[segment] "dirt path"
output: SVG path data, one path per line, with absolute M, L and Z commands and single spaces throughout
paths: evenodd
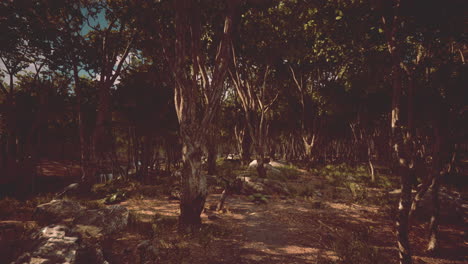
M 195 239 L 187 241 L 186 237 L 178 237 L 179 241 L 185 241 L 188 252 L 185 259 L 173 261 L 164 258 L 162 263 L 242 263 L 248 264 L 261 263 L 295 263 L 299 264 L 320 263 L 320 259 L 336 259 L 344 254 L 354 254 L 346 251 L 367 250 L 371 247 L 378 249 L 380 258 L 385 258 L 385 263 L 396 263 L 397 253 L 395 248 L 394 221 L 387 208 L 375 205 L 350 203 L 345 199 L 327 199 L 326 189 L 322 189 L 323 199 L 319 198 L 312 200 L 300 197 L 272 198 L 265 204 L 254 203 L 245 196 L 241 195 L 228 196 L 225 204 L 227 211 L 219 214 L 209 210 L 202 213 L 202 221 L 208 226 L 214 226 L 229 231 L 225 234 L 212 236 L 208 246 L 203 246 Z M 441 224 L 441 236 L 442 254 L 437 257 L 430 257 L 424 251 L 427 240 L 427 223 L 421 223 L 414 226 L 411 236 L 415 264 L 460 264 L 467 263 L 468 244 L 464 240 L 464 227 Z M 179 215 L 179 201 L 160 197 L 126 201 L 121 204 L 140 214 L 146 221 L 152 221 L 154 213 L 175 218 Z M 207 197 L 206 207 L 213 207 L 219 199 L 219 194 L 212 194 Z M 164 239 L 173 239 L 177 232 L 173 230 Z M 132 244 L 125 247 L 131 248 Z
M 331 238 L 332 232 L 337 232 L 332 227 L 324 223 L 315 214 L 325 217 L 325 209 L 313 208 L 316 204 L 309 202 L 305 202 L 294 200 L 285 200 L 275 199 L 265 204 L 256 204 L 249 201 L 244 196 L 235 196 L 229 198 L 227 203 L 230 213 L 226 215 L 220 220 L 237 227 L 238 232 L 237 241 L 240 255 L 239 259 L 240 263 L 316 263 L 318 256 L 332 258 L 335 254 L 327 249 Z
M 338 245 L 348 246 L 352 243 L 358 243 L 351 238 L 357 233 L 364 230 L 367 235 L 365 245 L 377 247 L 381 255 L 389 261 L 381 263 L 396 263 L 397 255 L 394 244 L 393 221 L 384 215 L 381 208 L 375 206 L 341 203 L 326 201 L 320 203 L 299 199 L 273 199 L 266 204 L 254 204 L 244 196 L 230 196 L 227 201 L 229 213 L 220 215 L 221 219 L 210 222 L 229 226 L 236 230 L 226 245 L 220 248 L 230 247 L 231 254 L 238 254 L 236 258 L 227 258 L 223 261 L 213 263 L 302 263 L 317 263 L 317 259 L 337 259 L 337 254 L 332 249 Z M 414 255 L 414 263 L 455 264 L 467 263 L 466 251 L 468 247 L 463 241 L 463 230 L 449 226 L 441 226 L 443 248 L 449 250 L 438 257 L 429 257 L 422 251 L 427 241 L 413 237 Z M 415 234 L 421 235 L 422 226 L 415 226 Z M 208 202 L 214 203 L 218 197 L 214 195 L 208 198 Z

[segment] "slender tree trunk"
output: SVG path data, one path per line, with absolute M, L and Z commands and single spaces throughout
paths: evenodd
M 432 185 L 431 183 L 432 197 L 433 208 L 432 215 L 430 220 L 429 233 L 429 241 L 427 251 L 431 253 L 435 253 L 438 249 L 439 227 L 438 229 L 439 224 L 440 212 L 439 193 L 440 183 L 440 174 L 436 173 L 433 178 Z
M 87 163 L 86 150 L 86 141 L 85 136 L 84 115 L 82 107 L 82 92 L 78 72 L 78 68 L 74 60 L 73 70 L 75 86 L 75 92 L 77 100 L 78 123 L 79 134 L 80 154 L 81 179 L 81 181 L 84 181 L 86 176 L 86 167 Z
M 410 248 L 408 234 L 409 236 L 409 221 L 408 216 L 411 203 L 411 183 L 409 180 L 409 173 L 408 169 L 404 166 L 400 166 L 401 194 L 398 209 L 397 220 L 396 224 L 397 228 L 397 233 L 398 247 L 400 259 L 400 263 L 403 264 L 411 263 L 411 252 Z
M 217 157 L 216 145 L 213 139 L 215 138 L 213 136 L 212 140 L 208 140 L 207 145 L 207 171 L 208 175 L 215 175 L 216 173 L 216 155 Z
M 371 182 L 373 182 L 374 183 L 376 179 L 375 178 L 375 172 L 374 167 L 372 161 L 372 155 L 373 157 L 372 148 L 373 143 L 372 139 L 371 139 L 367 141 L 367 153 L 368 161 L 371 177 Z
M 227 197 L 228 193 L 227 191 L 228 187 L 226 187 L 223 191 L 220 198 L 219 202 L 218 202 L 216 210 L 219 211 L 223 209 L 225 201 Z
M 423 178 L 423 182 L 418 186 L 418 190 L 412 202 L 411 207 L 409 214 L 410 219 L 411 219 L 418 208 L 421 201 L 424 196 L 430 187 L 434 176 L 436 172 L 435 173 L 435 169 L 434 165 L 433 167 L 428 175 L 427 175 Z
M 439 197 L 440 181 L 442 165 L 442 155 L 445 154 L 442 150 L 442 145 L 444 142 L 446 137 L 445 133 L 441 133 L 446 131 L 446 126 L 448 125 L 447 120 L 445 113 L 445 110 L 442 106 L 439 112 L 440 116 L 435 125 L 434 126 L 434 133 L 435 141 L 433 149 L 433 169 L 432 167 L 433 174 L 431 187 L 433 208 L 429 228 L 429 240 L 427 250 L 430 253 L 435 253 L 438 249 L 439 245 L 438 241 L 439 235 L 439 229 L 440 207 Z

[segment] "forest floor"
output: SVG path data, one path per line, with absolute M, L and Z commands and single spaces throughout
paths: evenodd
M 106 260 L 110 263 L 193 263 L 312 263 L 322 264 L 341 263 L 396 263 L 397 255 L 394 231 L 394 218 L 398 195 L 391 195 L 389 191 L 392 187 L 383 188 L 379 186 L 360 188 L 345 188 L 342 184 L 330 183 L 329 177 L 301 170 L 298 176 L 288 182 L 288 186 L 295 190 L 294 195 L 269 195 L 258 201 L 247 195 L 231 195 L 227 198 L 224 211 L 209 210 L 217 203 L 220 197 L 220 188 L 213 189 L 206 202 L 206 208 L 202 215 L 203 226 L 199 232 L 189 235 L 182 235 L 177 230 L 177 217 L 179 213 L 179 201 L 168 198 L 167 191 L 161 192 L 161 186 L 140 186 L 137 194 L 119 204 L 130 209 L 131 219 L 127 230 L 108 237 L 101 242 Z M 427 236 L 428 221 L 423 221 L 425 217 L 416 217 L 413 221 L 410 238 L 414 257 L 414 263 L 454 263 L 459 264 L 468 263 L 468 243 L 466 239 L 466 225 L 443 220 L 440 226 L 440 250 L 437 255 L 429 256 L 424 250 L 428 241 Z M 1 221 L 31 221 L 31 208 L 0 219 Z M 148 261 L 147 253 L 137 248 L 145 240 L 150 242 L 155 252 Z M 32 204 L 24 203 L 25 207 Z M 82 201 L 87 203 L 96 201 Z
M 232 195 L 227 198 L 225 212 L 216 212 L 207 209 L 202 215 L 204 226 L 199 234 L 188 237 L 180 237 L 176 230 L 176 218 L 179 212 L 178 200 L 154 199 L 129 200 L 121 203 L 147 221 L 158 219 L 166 219 L 166 225 L 152 228 L 154 232 L 153 237 L 157 247 L 171 249 L 160 255 L 161 263 L 321 263 L 396 263 L 397 253 L 395 245 L 394 224 L 392 213 L 394 206 L 381 206 L 385 201 L 375 201 L 374 205 L 362 201 L 350 202 L 351 198 L 346 195 L 349 191 L 326 184 L 326 178 L 303 172 L 294 184 L 320 186 L 321 198 L 303 197 L 270 196 L 266 203 L 253 202 L 251 197 L 243 195 Z M 432 263 L 436 264 L 449 263 L 468 263 L 468 243 L 464 240 L 465 232 L 463 225 L 444 223 L 440 226 L 441 233 L 440 242 L 441 248 L 437 256 L 430 256 L 424 252 L 427 242 L 427 223 L 416 219 L 413 223 L 411 238 L 415 263 Z M 368 188 L 370 199 L 384 199 L 379 195 L 387 191 L 377 188 Z M 219 199 L 220 194 L 210 194 L 207 200 L 207 208 L 213 208 Z M 124 260 L 126 253 L 114 255 L 116 263 L 131 263 Z M 128 244 L 122 243 L 122 249 L 128 248 Z M 393 200 L 396 206 L 397 194 Z M 114 248 L 112 252 L 118 252 L 118 248 Z

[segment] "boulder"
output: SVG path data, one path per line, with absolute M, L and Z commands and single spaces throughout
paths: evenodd
M 33 231 L 37 229 L 37 223 L 33 221 L 21 221 L 8 220 L 4 221 L 0 221 L 0 262 L 9 263 L 17 258 L 29 245 L 30 236 Z
M 65 219 L 70 218 L 75 218 L 76 216 L 83 208 L 78 202 L 67 200 L 53 200 L 49 202 L 44 204 L 42 204 L 37 206 L 34 212 L 34 218 L 38 221 L 44 223 L 52 224 L 53 223 L 57 223 Z
M 81 212 L 74 220 L 74 225 L 94 226 L 101 229 L 103 234 L 105 235 L 120 231 L 126 228 L 128 223 L 129 213 L 128 209 L 120 205 L 113 205 L 106 208 L 101 209 L 85 210 Z
M 270 165 L 275 168 L 280 168 L 288 166 L 287 164 L 279 161 L 270 161 L 269 164 Z
M 243 182 L 242 190 L 241 192 L 247 195 L 255 193 L 267 193 L 267 191 L 265 186 L 263 183 L 259 182 L 251 181 L 247 181 L 249 182 Z
M 280 168 L 288 166 L 286 165 L 288 164 L 278 161 L 268 161 L 270 162 L 265 162 L 264 164 L 266 168 Z M 256 168 L 258 164 L 257 161 L 258 160 L 254 160 L 249 164 L 249 168 Z
M 257 161 L 258 160 L 252 160 L 254 161 L 250 162 L 248 167 L 251 168 L 256 168 L 258 164 Z
M 275 180 L 265 179 L 259 178 L 243 177 L 238 178 L 242 181 L 242 193 L 248 195 L 257 193 L 268 194 L 274 194 L 289 195 L 290 191 L 288 190 L 287 185 L 279 181 Z
M 58 263 L 81 264 L 87 263 L 92 264 L 103 264 L 107 263 L 104 259 L 101 250 L 94 245 L 93 246 L 81 244 L 79 237 L 72 234 L 66 226 L 60 225 L 52 225 L 43 228 L 38 232 L 33 235 L 33 246 L 31 251 L 24 254 L 15 261 L 14 264 Z M 87 257 L 91 255 L 94 257 Z
M 273 162 L 274 166 L 271 164 L 272 162 L 269 163 L 264 163 L 264 167 L 268 175 L 272 176 L 273 177 L 280 177 L 282 174 L 281 170 L 277 169 L 283 167 L 285 166 L 283 165 L 279 165 L 281 163 Z M 249 165 L 249 168 L 252 169 L 257 168 L 258 165 L 257 160 L 253 160 Z

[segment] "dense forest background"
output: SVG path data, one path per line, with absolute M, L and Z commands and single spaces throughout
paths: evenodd
M 233 193 L 238 180 L 229 162 L 240 168 L 254 167 L 251 177 L 270 178 L 272 161 L 278 161 L 311 174 L 319 174 L 323 168 L 339 168 L 363 169 L 367 185 L 379 186 L 390 174 L 400 190 L 399 201 L 392 201 L 397 245 L 400 263 L 411 263 L 409 232 L 411 225 L 410 216 L 424 195 L 432 197 L 427 251 L 436 252 L 439 246 L 440 200 L 439 190 L 444 186 L 466 191 L 467 130 L 468 118 L 467 15 L 468 3 L 464 1 L 412 0 L 373 1 L 357 0 L 310 1 L 292 0 L 166 0 L 144 1 L 120 0 L 97 1 L 91 0 L 21 0 L 0 2 L 0 196 L 26 200 L 41 193 L 56 192 L 71 183 L 79 183 L 79 191 L 86 194 L 103 178 L 158 187 L 169 178 L 176 178 L 180 194 L 179 230 L 190 233 L 200 228 L 212 174 L 223 188 L 221 208 L 226 195 Z M 356 184 L 347 186 L 356 197 Z

